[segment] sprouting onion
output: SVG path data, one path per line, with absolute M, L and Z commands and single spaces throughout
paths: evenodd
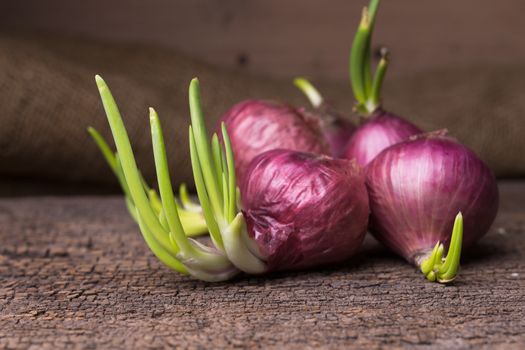
M 115 143 L 120 165 L 117 169 L 128 197 L 128 202 L 146 242 L 155 255 L 170 268 L 206 281 L 220 281 L 230 279 L 238 273 L 259 274 L 276 270 L 297 269 L 342 261 L 353 255 L 361 246 L 368 223 L 369 209 L 364 172 L 352 161 L 297 151 L 278 149 L 265 152 L 256 157 L 251 164 L 241 190 L 237 187 L 236 170 L 232 145 L 225 124 L 221 124 L 222 144 L 218 140 L 216 133 L 209 142 L 201 106 L 198 79 L 193 79 L 190 84 L 189 95 L 191 122 L 189 129 L 190 158 L 198 196 L 211 241 L 209 247 L 189 237 L 182 223 L 182 207 L 177 205 L 171 184 L 162 130 L 157 113 L 150 108 L 151 133 L 160 199 L 153 201 L 148 197 L 149 188 L 145 186 L 135 161 L 128 136 L 116 104 L 105 82 L 97 76 L 97 83 Z M 183 186 L 180 191 L 184 207 L 193 207 Z M 241 200 L 245 207 L 240 208 Z
M 378 154 L 384 149 L 423 131 L 405 119 L 383 109 L 380 94 L 389 61 L 389 56 L 386 49 L 381 50 L 381 58 L 372 77 L 371 56 L 371 39 L 380 0 L 371 0 L 369 6 L 363 9 L 362 16 L 351 49 L 349 67 L 351 84 L 356 101 L 356 109 L 362 118 L 362 123 L 349 140 L 343 153 L 344 157 L 348 159 L 354 159 L 362 166 L 366 166 Z
M 161 125 L 157 114 L 154 109 L 150 108 L 150 121 L 154 155 L 160 199 L 152 201 L 148 195 L 149 189 L 144 183 L 137 167 L 128 136 L 118 108 L 108 87 L 101 77 L 97 76 L 96 81 L 115 143 L 118 156 L 113 157 L 112 153 L 96 132 L 90 129 L 120 181 L 125 193 L 128 206 L 139 226 L 146 243 L 159 260 L 172 269 L 205 281 L 223 281 L 231 278 L 241 271 L 249 273 L 261 273 L 266 271 L 266 266 L 263 261 L 250 252 L 243 237 L 246 233 L 244 218 L 238 207 L 238 197 L 232 150 L 228 135 L 224 126 L 222 127 L 224 144 L 224 148 L 217 149 L 218 143 L 212 149 L 212 145 L 207 139 L 207 134 L 200 105 L 199 83 L 197 79 L 192 80 L 190 87 L 190 107 L 192 124 L 189 131 L 191 159 L 196 187 L 209 234 L 213 245 L 207 246 L 187 236 L 188 232 L 182 224 L 183 211 L 176 201 L 171 184 Z M 182 189 L 184 205 L 190 204 Z
M 445 130 L 414 136 L 407 140 L 396 144 L 382 151 L 366 168 L 368 189 L 371 210 L 370 231 L 381 243 L 419 268 L 429 280 L 445 283 L 451 281 L 455 276 L 459 265 L 461 249 L 467 249 L 487 233 L 497 214 L 499 202 L 497 182 L 490 168 L 472 151 L 452 138 L 448 137 Z M 441 259 L 446 248 L 448 251 L 446 259 Z

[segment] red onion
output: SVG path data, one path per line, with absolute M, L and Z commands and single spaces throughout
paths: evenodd
M 207 245 L 188 237 L 190 232 L 183 222 L 183 208 L 177 204 L 171 183 L 163 132 L 157 112 L 150 107 L 150 124 L 154 158 L 160 197 L 152 201 L 136 163 L 130 140 L 118 108 L 108 87 L 102 78 L 97 76 L 96 81 L 116 147 L 115 153 L 104 143 L 98 142 L 126 192 L 128 208 L 137 222 L 146 243 L 159 260 L 174 271 L 206 281 L 222 281 L 230 279 L 241 272 L 259 274 L 273 270 L 294 269 L 340 261 L 351 256 L 361 246 L 368 222 L 369 208 L 364 173 L 354 162 L 287 150 L 272 150 L 262 154 L 253 161 L 242 190 L 238 188 L 232 144 L 224 123 L 221 124 L 222 146 L 215 133 L 209 142 L 201 106 L 199 83 L 197 79 L 192 80 L 189 91 L 191 123 L 189 133 L 191 164 L 202 213 L 210 239 Z M 182 190 L 181 197 L 184 207 L 192 207 Z M 244 201 L 244 211 L 239 205 Z
M 249 236 L 255 240 L 261 256 L 265 260 L 269 270 L 277 270 L 301 268 L 345 260 L 354 254 L 361 245 L 366 231 L 369 212 L 367 191 L 364 182 L 364 173 L 354 162 L 336 159 L 325 156 L 285 150 L 274 150 L 263 153 L 252 161 L 241 189 L 244 216 L 246 220 Z
M 381 50 L 381 59 L 377 66 L 374 77 L 372 78 L 370 43 L 375 22 L 375 18 L 379 4 L 379 0 L 371 0 L 369 7 L 364 8 L 361 20 L 352 45 L 350 61 L 350 74 L 353 92 L 357 101 L 356 108 L 365 122 L 360 126 L 348 143 L 343 156 L 349 159 L 356 159 L 361 166 L 365 166 L 382 150 L 391 145 L 404 140 L 408 137 L 422 132 L 419 128 L 408 121 L 391 113 L 384 111 L 381 107 L 380 93 L 385 74 L 388 67 L 388 53 L 385 49 Z
M 322 126 L 323 134 L 330 147 L 331 153 L 334 158 L 346 158 L 344 153 L 347 144 L 356 130 L 356 126 L 351 121 L 346 119 L 335 111 L 330 109 L 326 109 L 324 110 L 320 110 L 322 116 Z
M 383 150 L 388 147 L 404 140 L 411 136 L 422 132 L 420 129 L 411 123 L 393 114 L 386 112 L 381 109 L 377 109 L 358 129 L 347 144 L 343 153 L 345 158 L 350 159 L 355 159 L 359 165 L 364 167 L 372 160 Z
M 357 128 L 350 120 L 338 112 L 328 103 L 324 99 L 317 89 L 307 80 L 304 78 L 296 78 L 293 83 L 306 95 L 314 109 L 313 116 L 319 120 L 323 134 L 330 147 L 331 155 L 336 158 L 343 158 L 346 145 Z
M 322 154 L 329 154 L 329 148 L 321 132 L 318 120 L 290 106 L 262 100 L 246 100 L 235 105 L 221 117 L 220 122 L 224 122 L 231 139 L 233 150 L 235 156 L 237 177 L 242 180 L 249 164 L 256 156 L 266 151 L 278 148 Z
M 456 214 L 461 211 L 465 229 L 462 246 L 469 247 L 487 232 L 495 217 L 498 209 L 498 190 L 495 178 L 492 172 L 471 150 L 445 135 L 444 131 L 416 136 L 392 146 L 380 153 L 366 168 L 366 181 L 370 199 L 371 217 L 371 231 L 378 240 L 411 263 L 421 267 L 427 277 L 446 280 L 454 277 L 449 275 L 443 278 L 438 266 L 442 263 L 440 255 L 451 243 L 451 232 Z M 457 262 L 459 264 L 459 252 L 456 248 Z M 457 222 L 457 230 L 461 229 L 461 222 Z M 461 250 L 461 238 L 458 243 Z M 458 242 L 452 244 L 457 248 Z M 428 261 L 435 260 L 435 264 Z

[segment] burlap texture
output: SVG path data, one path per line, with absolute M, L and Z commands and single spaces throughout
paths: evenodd
M 154 178 L 147 107 L 156 107 L 163 124 L 174 183 L 192 182 L 187 139 L 187 129 L 189 122 L 187 88 L 192 77 L 198 76 L 201 82 L 203 104 L 210 129 L 222 113 L 237 101 L 247 98 L 264 98 L 286 100 L 295 104 L 307 104 L 289 81 L 277 81 L 209 67 L 175 52 L 154 47 L 104 44 L 86 40 L 6 34 L 0 36 L 0 176 L 31 178 L 36 180 L 51 179 L 59 181 L 117 185 L 115 180 L 86 132 L 86 126 L 94 126 L 109 138 L 109 130 L 94 81 L 94 74 L 101 74 L 112 90 L 123 114 L 139 165 L 149 180 Z M 498 176 L 525 176 L 525 158 L 521 154 L 525 149 L 523 114 L 525 104 L 525 62 L 515 66 L 487 66 L 480 64 L 463 67 L 449 67 L 388 81 L 385 86 L 385 107 L 406 117 L 427 130 L 447 127 L 451 133 L 476 151 L 495 171 Z M 320 83 L 319 88 L 343 111 L 350 111 L 352 104 L 351 91 L 346 83 Z
M 425 72 L 418 75 L 403 77 L 387 84 L 385 94 L 388 98 L 385 106 L 405 116 L 410 116 L 413 121 L 425 130 L 434 130 L 447 128 L 452 135 L 475 151 L 495 172 L 498 177 L 503 178 L 523 177 L 525 173 L 525 118 L 525 61 L 511 65 L 485 65 L 481 63 L 475 63 L 467 67 L 445 67 Z

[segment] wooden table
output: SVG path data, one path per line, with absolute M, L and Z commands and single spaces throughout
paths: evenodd
M 343 265 L 306 272 L 278 273 L 262 277 L 240 277 L 228 283 L 208 284 L 180 276 L 161 265 L 148 250 L 134 223 L 129 217 L 121 199 L 116 197 L 30 198 L 0 200 L 0 348 L 30 348 L 38 349 L 83 348 L 140 349 L 173 346 L 197 348 L 223 348 L 257 346 L 267 348 L 373 348 L 384 347 L 443 348 L 465 348 L 483 346 L 504 349 L 525 349 L 525 182 L 500 183 L 501 195 L 500 213 L 489 234 L 471 251 L 465 252 L 460 275 L 454 284 L 447 286 L 427 282 L 415 268 L 389 253 L 370 237 L 358 256 Z

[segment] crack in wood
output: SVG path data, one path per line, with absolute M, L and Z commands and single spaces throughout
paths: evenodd
M 431 349 L 480 347 L 521 348 L 525 345 L 525 212 L 501 212 L 491 232 L 469 253 L 465 254 L 460 275 L 456 283 L 449 286 L 429 283 L 412 267 L 383 249 L 369 237 L 360 253 L 348 262 L 334 266 L 299 272 L 281 272 L 265 276 L 241 276 L 227 283 L 209 284 L 178 275 L 161 265 L 148 250 L 133 221 L 129 218 L 121 198 L 115 197 L 36 198 L 0 201 L 0 208 L 13 214 L 13 220 L 0 222 L 0 348 L 109 348 L 114 349 L 178 347 L 206 348 L 258 347 L 281 348 L 359 348 L 402 347 Z M 525 208 L 525 183 L 502 188 L 502 206 Z M 497 232 L 500 227 L 505 227 L 505 236 Z

